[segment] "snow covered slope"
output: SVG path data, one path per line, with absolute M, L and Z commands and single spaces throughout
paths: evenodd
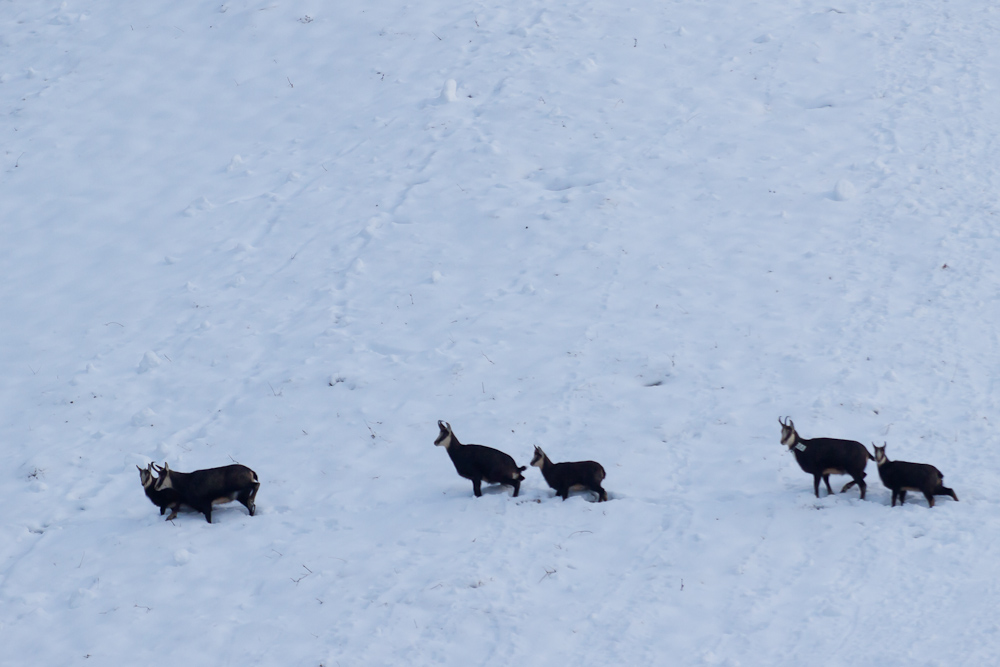
M 12 0 L 0 4 L 0 407 L 0 665 L 116 665 L 175 659 L 191 665 L 588 664 L 765 665 L 986 665 L 1000 653 L 1000 495 L 996 382 L 1000 240 L 1000 9 L 987 0 L 754 3 L 561 1 L 377 3 Z M 929 510 L 920 496 L 895 509 L 870 463 L 868 495 L 812 496 L 812 481 L 779 444 L 778 415 L 792 415 L 801 434 L 888 442 L 890 458 L 935 463 L 960 497 Z M 437 419 L 449 420 L 461 441 L 499 447 L 525 466 L 536 443 L 556 461 L 594 459 L 606 467 L 610 503 L 555 499 L 536 469 L 528 469 L 520 497 L 492 486 L 478 500 L 434 441 Z M 142 494 L 135 466 L 154 460 L 185 470 L 243 462 L 262 478 L 255 518 L 237 504 L 216 510 L 214 525 L 189 512 L 166 524 Z

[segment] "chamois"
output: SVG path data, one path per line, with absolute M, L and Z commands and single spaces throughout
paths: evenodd
M 496 449 L 476 444 L 462 445 L 454 435 L 449 423 L 438 420 L 440 432 L 434 444 L 445 447 L 459 475 L 472 481 L 474 494 L 477 498 L 482 495 L 481 486 L 482 480 L 491 483 L 513 486 L 514 491 L 513 496 L 518 497 L 520 484 L 524 478 L 521 472 L 526 470 L 526 466 L 518 467 L 512 457 Z
M 160 516 L 164 515 L 167 508 L 174 510 L 180 505 L 180 499 L 178 493 L 173 489 L 166 489 L 158 492 L 154 487 L 158 480 L 153 475 L 153 465 L 151 462 L 145 469 L 137 466 L 140 476 L 140 480 L 144 490 L 145 494 L 153 504 L 160 508 Z M 175 512 L 170 516 L 175 516 Z
M 934 495 L 947 495 L 958 501 L 956 493 L 943 485 L 943 475 L 934 465 L 899 461 L 890 461 L 884 453 L 888 443 L 884 443 L 880 448 L 873 443 L 879 475 L 884 485 L 892 491 L 892 507 L 896 505 L 897 496 L 902 506 L 905 501 L 906 492 L 909 490 L 922 492 L 927 500 L 930 508 L 935 506 Z
M 829 494 L 833 494 L 829 481 L 829 474 L 848 474 L 853 478 L 841 490 L 841 494 L 857 483 L 859 487 L 861 500 L 865 498 L 866 487 L 864 470 L 868 460 L 873 458 L 864 445 L 855 441 L 827 438 L 802 439 L 797 433 L 789 416 L 784 423 L 779 416 L 778 420 L 782 427 L 781 442 L 791 450 L 802 470 L 814 476 L 814 493 L 818 499 L 820 478 L 824 481 Z
M 251 517 L 255 512 L 254 498 L 260 485 L 256 473 L 247 467 L 239 464 L 184 473 L 170 470 L 166 462 L 163 467 L 154 467 L 160 475 L 154 487 L 156 491 L 174 490 L 177 494 L 180 502 L 204 514 L 208 523 L 212 523 L 211 518 L 213 505 L 237 500 L 247 508 Z M 175 506 L 169 520 L 175 518 L 178 512 Z
M 531 465 L 539 468 L 548 484 L 565 502 L 571 490 L 589 489 L 597 494 L 598 502 L 607 501 L 607 494 L 601 485 L 601 481 L 605 479 L 606 475 L 604 468 L 598 463 L 594 461 L 569 462 L 553 463 L 539 446 L 535 446 Z

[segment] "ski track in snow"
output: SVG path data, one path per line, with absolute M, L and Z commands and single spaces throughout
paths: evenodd
M 999 10 L 983 1 L 714 6 L 705 3 L 449 2 L 327 8 L 312 3 L 130 6 L 85 1 L 6 4 L 0 11 L 0 218 L 3 222 L 2 468 L 6 518 L 0 525 L 0 664 L 117 664 L 169 658 L 192 664 L 644 664 L 721 665 L 988 664 L 999 649 L 995 565 L 1000 555 L 992 366 L 997 350 Z M 920 497 L 894 509 L 871 464 L 868 493 L 813 497 L 811 480 L 779 444 L 778 415 L 793 415 L 801 434 L 888 442 L 890 458 L 937 464 L 960 498 L 929 509 Z M 595 459 L 607 469 L 608 504 L 577 493 L 563 503 L 531 467 L 518 497 L 492 486 L 478 500 L 434 441 L 436 419 L 447 419 L 463 442 L 497 446 L 525 466 L 536 443 L 556 461 Z M 134 466 L 154 460 L 184 470 L 244 462 L 262 478 L 255 518 L 236 503 L 216 510 L 214 525 L 187 511 L 168 524 L 142 495 Z

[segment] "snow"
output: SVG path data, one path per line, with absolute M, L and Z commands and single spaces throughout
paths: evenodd
M 383 2 L 331 7 L 316 2 L 138 3 L 43 0 L 0 4 L 0 200 L 3 327 L 0 331 L 0 500 L 0 665 L 117 665 L 176 659 L 192 665 L 554 664 L 823 665 L 874 664 L 985 665 L 999 653 L 1000 536 L 993 366 L 998 345 L 1000 10 L 984 0 L 717 4 L 700 2 Z M 800 434 L 889 443 L 890 458 L 936 464 L 962 500 L 894 507 L 870 463 L 868 493 L 813 497 L 811 480 L 778 442 L 778 416 L 792 415 Z M 526 466 L 536 443 L 555 461 L 596 459 L 607 469 L 607 504 L 580 492 L 561 502 L 530 467 L 518 498 L 494 486 L 477 499 L 435 441 L 437 419 L 449 420 L 461 442 L 496 446 Z M 254 518 L 236 503 L 215 510 L 212 525 L 189 511 L 167 524 L 143 495 L 136 469 L 152 460 L 182 471 L 243 462 L 262 479 Z

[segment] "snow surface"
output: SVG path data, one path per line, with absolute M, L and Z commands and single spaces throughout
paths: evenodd
M 1000 653 L 1000 458 L 995 431 L 1000 235 L 1000 8 L 988 0 L 805 0 L 783 3 L 638 0 L 330 3 L 7 0 L 0 4 L 0 308 L 0 444 L 0 665 L 332 665 L 422 664 L 991 665 Z M 871 463 L 869 493 L 812 497 L 812 482 L 779 443 L 778 415 L 792 415 L 801 434 L 888 442 L 890 458 L 935 463 L 961 498 L 894 508 Z M 556 461 L 596 459 L 607 469 L 607 504 L 578 493 L 561 502 L 531 467 L 519 498 L 492 486 L 478 500 L 434 441 L 437 419 L 449 420 L 461 441 L 499 447 L 525 466 L 536 443 Z M 215 525 L 190 512 L 167 524 L 143 495 L 135 466 L 154 460 L 184 470 L 244 462 L 262 478 L 255 518 L 235 503 L 215 511 Z

